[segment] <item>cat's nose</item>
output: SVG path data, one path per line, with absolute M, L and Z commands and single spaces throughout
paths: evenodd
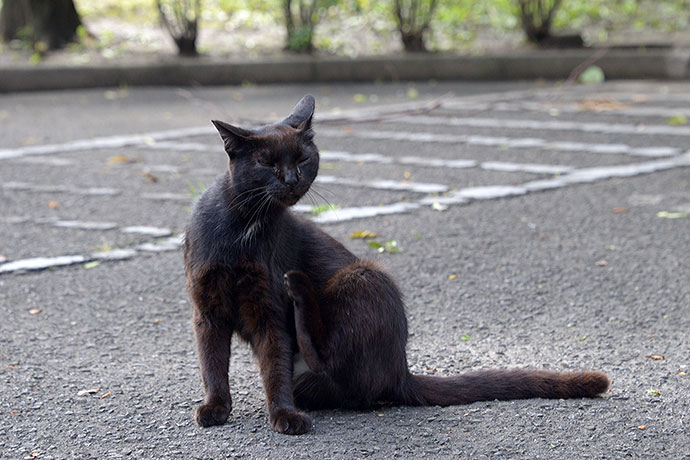
M 291 185 L 289 186 L 296 184 L 298 181 L 298 177 L 296 171 L 291 169 L 289 169 L 284 171 L 283 180 L 283 182 L 287 185 Z

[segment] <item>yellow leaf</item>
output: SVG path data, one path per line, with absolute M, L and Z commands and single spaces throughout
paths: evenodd
M 110 157 L 107 159 L 107 163 L 111 164 L 122 163 L 134 163 L 139 161 L 138 159 L 130 157 L 126 155 L 122 154 L 117 154 L 119 155 L 114 155 Z
M 373 232 L 367 230 L 363 230 L 361 231 L 357 231 L 353 232 L 350 236 L 350 238 L 355 239 L 364 239 L 373 238 L 377 237 L 377 234 Z
M 457 275 L 456 274 L 453 274 L 449 275 L 448 279 L 451 280 L 453 280 L 457 278 Z

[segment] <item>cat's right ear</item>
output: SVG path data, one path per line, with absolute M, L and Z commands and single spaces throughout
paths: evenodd
M 228 155 L 232 158 L 237 154 L 242 146 L 248 142 L 251 135 L 250 131 L 240 128 L 218 120 L 213 120 L 211 121 L 218 131 L 224 143 L 224 148 Z

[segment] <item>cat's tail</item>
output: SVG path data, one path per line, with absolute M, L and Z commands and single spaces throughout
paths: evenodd
M 466 404 L 478 401 L 541 398 L 557 399 L 595 397 L 608 389 L 610 382 L 606 374 L 596 371 L 559 373 L 551 371 L 515 369 L 516 370 L 488 370 L 471 372 L 451 377 L 426 376 L 422 375 L 409 375 L 403 392 L 402 402 L 407 405 L 416 406 L 438 405 L 442 406 Z

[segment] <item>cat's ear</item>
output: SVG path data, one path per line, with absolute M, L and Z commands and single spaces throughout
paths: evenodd
M 305 95 L 297 104 L 293 109 L 289 116 L 282 121 L 284 123 L 294 128 L 304 132 L 308 131 L 311 127 L 311 123 L 315 107 L 315 98 L 311 95 Z
M 218 131 L 224 143 L 224 147 L 229 156 L 233 157 L 235 153 L 237 153 L 240 147 L 249 141 L 252 133 L 249 131 L 218 120 L 213 120 L 211 121 Z

